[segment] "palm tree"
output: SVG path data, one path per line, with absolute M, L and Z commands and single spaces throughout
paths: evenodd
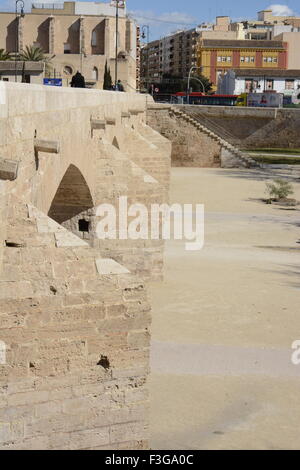
M 0 61 L 6 61 L 11 59 L 10 53 L 6 52 L 4 49 L 0 49 Z
M 45 55 L 43 50 L 39 47 L 31 46 L 26 46 L 25 49 L 20 52 L 20 60 L 25 61 L 41 62 L 40 61 L 46 62 L 49 60 L 48 59 Z
M 24 63 L 28 61 L 39 62 L 44 62 L 44 72 L 47 74 L 51 73 L 50 72 L 50 68 L 49 68 L 51 61 L 55 56 L 55 55 L 48 57 L 40 47 L 38 47 L 31 45 L 32 46 L 27 46 L 20 52 L 19 56 L 19 60 L 24 62 L 23 63 L 23 68 L 25 67 Z

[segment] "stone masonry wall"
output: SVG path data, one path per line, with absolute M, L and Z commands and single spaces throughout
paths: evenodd
M 0 236 L 0 340 L 6 344 L 6 364 L 0 364 L 0 449 L 136 449 L 148 447 L 148 398 L 147 379 L 149 370 L 150 308 L 145 279 L 160 279 L 162 275 L 163 244 L 159 242 L 126 240 L 98 240 L 96 236 L 97 206 L 102 203 L 117 204 L 119 196 L 127 196 L 129 202 L 149 204 L 168 200 L 171 143 L 145 124 L 146 99 L 141 95 L 68 89 L 5 83 L 5 102 L 0 105 L 0 158 L 4 167 L 6 158 L 20 163 L 17 177 L 14 181 L 0 180 L 0 201 L 1 227 Z M 87 232 L 79 231 L 79 220 L 87 221 L 89 228 Z M 54 207 L 51 217 L 64 219 L 62 223 L 49 217 L 49 210 Z M 49 153 L 49 147 L 56 153 Z
M 290 147 L 299 148 L 300 144 L 300 136 L 299 132 L 300 118 L 300 109 L 294 109 L 253 108 L 239 107 L 200 106 L 193 105 L 177 107 L 188 113 L 198 116 L 199 121 L 225 139 L 241 148 L 263 148 L 267 147 L 274 148 L 288 148 Z
M 196 128 L 191 124 L 174 116 L 169 107 L 154 107 L 148 106 L 147 119 L 148 125 L 172 142 L 172 166 L 195 167 L 220 167 L 221 162 L 220 158 L 221 150 L 220 144 L 210 137 Z

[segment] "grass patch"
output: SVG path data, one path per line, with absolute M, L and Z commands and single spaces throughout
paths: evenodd
M 277 154 L 298 155 L 298 153 L 300 157 L 300 149 L 298 148 L 292 149 L 294 148 L 258 148 L 254 149 L 246 149 L 243 151 L 250 153 L 270 153 Z
M 254 160 L 260 163 L 273 164 L 297 165 L 300 165 L 300 156 L 295 158 L 291 157 L 273 156 L 274 155 L 267 156 L 269 155 L 251 155 Z

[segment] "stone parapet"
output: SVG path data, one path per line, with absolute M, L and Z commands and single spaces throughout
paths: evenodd
M 148 447 L 148 397 L 149 349 L 151 316 L 147 293 L 146 279 L 161 279 L 163 268 L 163 243 L 159 241 L 129 240 L 98 240 L 97 235 L 97 207 L 104 202 L 117 206 L 119 196 L 127 196 L 130 203 L 141 203 L 149 207 L 151 203 L 162 203 L 168 200 L 171 146 L 169 142 L 146 125 L 146 97 L 134 94 L 67 89 L 8 83 L 4 85 L 4 99 L 0 105 L 0 155 L 6 160 L 18 160 L 18 175 L 14 181 L 0 180 L 0 340 L 6 344 L 6 364 L 0 366 L 0 449 L 144 449 Z M 122 116 L 128 114 L 125 125 Z M 128 110 L 140 110 L 132 114 Z

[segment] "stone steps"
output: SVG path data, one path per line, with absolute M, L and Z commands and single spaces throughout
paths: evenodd
M 236 147 L 221 137 L 216 134 L 198 121 L 184 112 L 172 106 L 169 108 L 174 115 L 183 119 L 187 122 L 193 125 L 202 132 L 207 135 L 212 139 L 217 142 L 224 148 L 229 151 L 240 161 L 243 166 L 249 167 L 261 167 L 256 161 L 246 154 L 242 152 Z

